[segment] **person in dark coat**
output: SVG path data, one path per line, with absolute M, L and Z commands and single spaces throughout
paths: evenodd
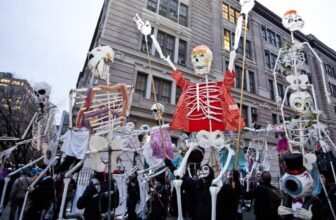
M 150 206 L 149 205 L 150 209 L 148 220 L 165 220 L 167 216 L 168 210 L 168 206 L 170 190 L 170 186 L 166 183 L 165 173 L 159 174 L 161 175 L 156 176 L 154 180 L 153 187 L 149 188 L 151 189 L 150 195 L 151 193 Z
M 108 208 L 108 175 L 102 172 L 96 172 L 93 178 L 91 179 L 89 184 L 86 188 L 82 196 L 78 199 L 77 204 L 77 209 L 84 209 L 84 219 L 87 220 L 101 219 L 103 216 L 107 216 Z M 111 188 L 111 195 L 112 193 L 111 202 L 111 206 L 112 205 L 111 209 L 118 207 L 119 203 L 119 192 L 115 181 L 112 177 Z
M 48 210 L 55 198 L 55 192 L 54 181 L 52 177 L 50 176 L 46 176 L 39 182 L 38 182 L 35 188 L 30 194 L 31 204 L 26 213 L 24 219 L 43 219 L 44 216 Z
M 238 212 L 239 201 L 242 195 L 243 189 L 242 185 L 240 184 L 239 177 L 239 171 L 233 171 L 229 174 L 231 175 L 228 182 L 224 184 L 223 185 L 219 192 L 217 196 L 217 202 L 216 219 L 219 220 L 235 220 L 239 219 Z
M 190 210 L 186 210 L 191 213 L 191 220 L 211 220 L 211 196 L 209 188 L 214 178 L 214 170 L 208 165 L 202 165 L 200 172 L 200 176 L 197 178 L 192 178 L 185 174 L 182 179 L 183 183 L 181 187 L 182 201 L 182 207 L 184 210 L 183 202 L 190 205 L 193 205 L 193 208 Z M 167 165 L 173 173 L 174 167 L 170 160 L 166 159 L 165 161 L 166 167 Z M 183 191 L 186 190 L 190 191 L 187 195 L 190 197 L 185 197 Z M 185 200 L 189 198 L 191 200 Z
M 128 215 L 127 219 L 130 220 L 137 220 L 136 207 L 137 204 L 140 200 L 139 181 L 138 183 L 137 177 L 137 173 L 135 172 L 131 177 L 130 175 L 129 181 L 127 187 L 128 196 L 127 199 L 127 211 Z
M 261 175 L 261 183 L 256 188 L 254 195 L 255 200 L 254 205 L 254 211 L 256 218 L 256 220 L 275 220 L 279 219 L 279 217 L 277 211 L 281 203 L 282 195 L 280 191 L 275 187 L 271 184 L 271 175 L 268 171 L 264 171 Z

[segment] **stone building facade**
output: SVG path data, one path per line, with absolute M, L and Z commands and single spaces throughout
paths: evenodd
M 229 53 L 233 44 L 236 24 L 240 9 L 239 1 L 235 0 L 220 1 L 188 0 L 111 0 L 105 2 L 91 46 L 92 48 L 98 45 L 110 45 L 115 52 L 115 59 L 110 68 L 110 78 L 113 83 L 124 83 L 134 85 L 135 89 L 131 110 L 130 121 L 135 121 L 138 128 L 143 124 L 155 125 L 150 110 L 153 100 L 151 82 L 155 80 L 158 101 L 165 105 L 165 113 L 164 117 L 167 122 L 171 120 L 175 105 L 181 92 L 170 75 L 171 69 L 166 62 L 160 59 L 156 53 L 153 45 L 149 41 L 149 50 L 151 62 L 151 66 L 149 66 L 144 38 L 138 30 L 133 19 L 136 13 L 144 20 L 149 20 L 165 55 L 170 55 L 177 68 L 181 70 L 186 77 L 192 81 L 199 81 L 203 79 L 195 75 L 190 59 L 191 50 L 197 45 L 203 44 L 208 46 L 213 52 L 213 61 L 209 80 L 223 80 L 224 73 L 229 59 Z M 281 18 L 262 5 L 257 2 L 250 14 L 247 29 L 245 79 L 243 113 L 248 127 L 255 121 L 263 127 L 270 123 L 274 124 L 281 122 L 280 112 L 277 108 L 275 102 L 275 91 L 272 72 L 279 49 L 290 40 L 290 33 L 281 25 Z M 335 142 L 336 128 L 336 52 L 329 48 L 313 36 L 299 32 L 295 34 L 295 39 L 302 42 L 307 41 L 311 44 L 323 61 L 333 99 L 333 105 L 327 105 L 323 91 L 321 73 L 317 59 L 308 50 L 306 53 L 307 61 L 304 68 L 315 86 L 318 99 L 318 105 L 324 113 L 322 120 L 328 125 Z M 235 99 L 239 103 L 243 45 L 241 41 L 235 64 L 237 74 L 236 85 L 232 92 Z M 78 78 L 77 87 L 87 87 L 90 73 L 86 65 Z M 274 172 L 277 172 L 277 155 L 274 147 L 277 142 L 276 134 L 271 133 L 268 138 L 269 143 L 274 155 Z M 277 86 L 280 93 L 284 93 L 286 83 L 284 76 L 279 76 Z M 173 130 L 172 136 L 178 137 L 179 133 Z M 286 106 L 285 113 L 290 115 L 290 109 Z M 252 136 L 247 134 L 243 137 L 247 140 Z

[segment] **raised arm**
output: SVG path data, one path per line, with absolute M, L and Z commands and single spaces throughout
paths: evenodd
M 243 18 L 245 15 L 245 27 L 247 26 L 248 18 L 248 14 L 252 9 L 255 3 L 254 4 L 254 0 L 240 0 L 241 10 L 240 14 L 238 18 L 237 23 L 235 34 L 235 40 L 234 45 L 230 54 L 230 58 L 228 67 L 229 71 L 235 70 L 234 69 L 234 62 L 236 55 L 236 50 L 238 49 L 243 25 Z
M 144 23 L 143 21 L 137 13 L 136 16 L 132 19 L 136 22 L 138 30 L 145 36 L 145 40 L 147 43 L 147 37 L 150 33 L 151 35 L 152 28 L 150 23 L 147 19 Z M 153 33 L 150 37 L 152 38 L 152 41 L 155 47 L 155 48 L 159 54 L 161 59 L 165 60 L 169 65 L 175 72 L 176 68 L 174 64 L 173 64 L 169 56 L 164 56 L 161 48 L 154 34 Z

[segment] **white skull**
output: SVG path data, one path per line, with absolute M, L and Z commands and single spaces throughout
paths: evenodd
M 301 16 L 296 14 L 296 11 L 294 10 L 288 10 L 284 15 L 282 19 L 282 23 L 285 28 L 291 31 L 295 31 L 300 30 L 302 29 L 304 25 L 304 21 L 303 21 Z
M 164 106 L 160 103 L 155 104 L 157 103 L 153 104 L 151 108 L 151 109 L 153 117 L 157 120 L 161 119 L 165 109 L 164 110 Z
M 34 93 L 38 100 L 38 102 L 43 104 L 46 105 L 48 101 L 51 90 L 51 86 L 48 83 L 44 82 L 39 82 L 34 85 Z
M 196 75 L 202 75 L 207 74 L 210 72 L 213 56 L 211 51 L 207 46 L 203 45 L 198 45 L 192 50 L 191 55 L 191 60 L 195 70 Z
M 95 76 L 99 77 L 100 79 L 107 80 L 107 77 L 109 73 L 109 66 L 112 61 L 113 63 L 114 56 L 114 52 L 112 48 L 108 46 L 98 46 L 88 53 L 93 56 L 88 63 L 89 68 Z
M 290 105 L 291 109 L 300 114 L 301 115 L 306 115 L 311 113 L 311 108 L 313 104 L 313 100 L 311 96 L 308 92 L 304 91 L 298 91 L 293 93 L 292 93 L 289 98 Z
M 199 178 L 205 178 L 209 176 L 210 172 L 210 167 L 207 165 L 203 165 L 201 168 Z

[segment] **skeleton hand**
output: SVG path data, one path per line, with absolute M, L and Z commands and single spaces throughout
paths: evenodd
M 292 214 L 292 209 L 282 205 L 282 203 L 278 208 L 278 214 L 281 216 L 285 215 L 289 215 Z
M 245 15 L 249 13 L 252 9 L 253 8 L 255 3 L 254 0 L 240 0 L 241 10 L 241 14 L 245 14 Z
M 294 215 L 294 217 L 300 218 L 305 220 L 309 220 L 312 219 L 312 214 L 311 209 L 312 205 L 311 207 L 310 205 L 309 210 L 303 208 L 299 208 L 295 211 L 293 215 Z
M 163 58 L 163 61 L 164 59 L 167 63 L 168 61 L 168 63 L 175 72 L 176 68 L 172 61 L 171 60 L 169 55 Z
M 151 30 L 152 32 L 151 26 L 148 20 L 146 20 L 145 24 L 141 18 L 140 18 L 138 14 L 137 13 L 135 18 L 134 16 L 133 19 L 136 23 L 137 24 L 138 30 L 140 30 L 143 35 L 148 36 L 148 35 L 151 34 Z

